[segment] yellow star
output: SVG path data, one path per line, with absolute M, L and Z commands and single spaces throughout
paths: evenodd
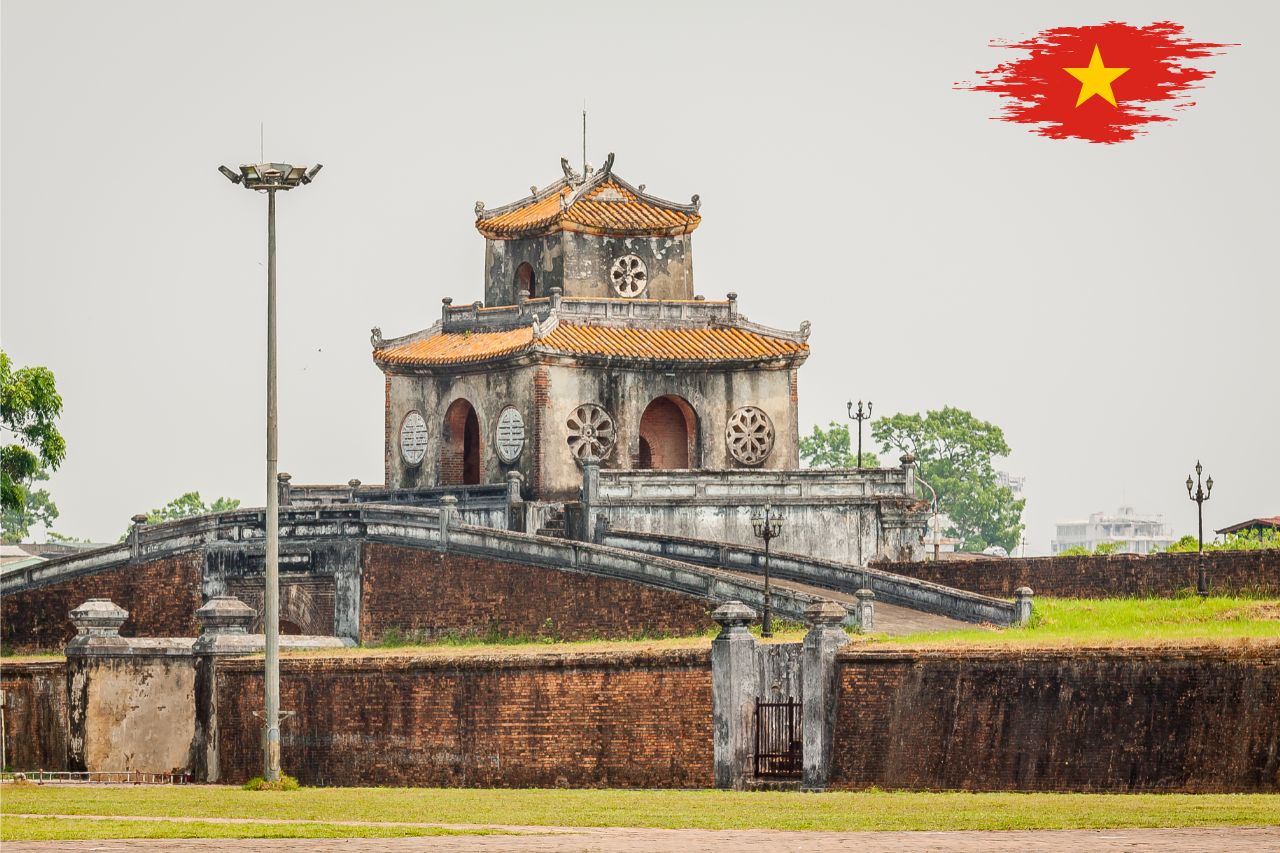
M 1098 95 L 1115 107 L 1117 103 L 1110 84 L 1131 69 L 1114 67 L 1109 68 L 1104 65 L 1099 47 L 1096 43 L 1088 67 L 1062 68 L 1069 74 L 1081 81 L 1081 88 L 1075 106 L 1078 107 L 1094 95 Z

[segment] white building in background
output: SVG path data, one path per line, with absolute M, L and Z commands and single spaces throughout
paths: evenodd
M 1059 522 L 1056 526 L 1057 531 L 1055 540 L 1051 543 L 1051 553 L 1056 555 L 1069 548 L 1082 547 L 1092 551 L 1104 543 L 1121 543 L 1123 553 L 1145 554 L 1168 547 L 1174 540 L 1161 514 L 1140 515 L 1133 507 L 1120 507 L 1115 514 L 1100 512 L 1091 514 L 1087 521 Z

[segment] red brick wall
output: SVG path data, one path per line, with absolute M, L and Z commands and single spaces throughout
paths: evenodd
M 1166 596 L 1196 587 L 1196 553 L 1177 554 L 1052 557 L 881 563 L 878 567 L 896 573 L 988 595 L 1009 598 L 1020 586 L 1029 586 L 1038 595 L 1080 598 Z M 1280 550 L 1208 552 L 1205 557 L 1211 590 L 1216 594 L 1256 593 L 1280 596 Z
M 65 660 L 12 662 L 7 660 L 0 667 L 0 689 L 4 696 L 4 749 L 6 765 L 17 771 L 45 770 L 62 771 L 68 769 L 68 712 L 66 666 Z
M 838 657 L 839 698 L 833 745 L 834 787 L 985 790 L 1160 791 L 1280 791 L 1280 650 L 1270 648 L 904 652 L 855 652 Z
M 0 606 L 3 617 L 2 634 L 4 644 L 18 650 L 60 650 L 76 632 L 68 617 L 68 612 L 90 598 L 108 598 L 131 614 L 120 631 L 123 636 L 195 636 L 199 628 L 194 613 L 202 604 L 201 591 L 203 552 L 194 551 L 176 556 L 121 567 L 7 595 Z
M 553 426 L 547 422 L 551 401 L 550 395 L 551 387 L 549 369 L 544 366 L 539 366 L 535 369 L 533 383 L 533 419 L 531 443 L 532 462 L 531 467 L 531 493 L 535 500 L 542 496 L 543 474 L 543 458 Z
M 690 635 L 714 626 L 708 615 L 712 605 L 698 598 L 609 578 L 371 542 L 364 546 L 360 635 L 363 643 L 375 642 L 389 627 L 434 637 L 452 632 L 463 634 L 551 635 L 565 639 L 612 638 L 659 634 Z
M 688 415 L 676 401 L 668 397 L 662 397 L 651 402 L 642 415 L 640 426 L 641 440 L 647 443 L 649 450 L 649 467 L 658 470 L 691 468 L 690 462 L 692 438 L 696 431 L 691 410 Z
M 713 785 L 710 668 L 707 650 L 636 653 L 385 658 L 285 658 L 282 663 L 282 707 L 298 712 L 282 728 L 284 770 L 309 785 L 705 787 Z M 252 715 L 262 703 L 261 661 L 220 661 L 216 682 L 222 782 L 240 783 L 260 772 L 260 722 Z

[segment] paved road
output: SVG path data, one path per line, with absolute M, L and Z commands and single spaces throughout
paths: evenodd
M 425 853 L 628 853 L 639 850 L 655 853 L 819 853 L 826 851 L 855 851 L 863 853 L 1039 853 L 1043 851 L 1079 851 L 1087 853 L 1257 853 L 1280 850 L 1280 828 L 1169 829 L 984 832 L 810 832 L 674 830 L 598 828 L 519 828 L 521 835 L 447 836 L 389 839 L 308 839 L 286 840 L 254 839 L 115 840 L 68 842 L 7 842 L 4 853 L 33 853 L 37 851 L 79 851 L 99 853 L 195 853 L 201 851 L 262 851 L 266 853 Z

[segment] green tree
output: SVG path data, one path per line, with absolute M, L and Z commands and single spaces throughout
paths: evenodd
M 204 514 L 228 511 L 238 508 L 240 504 L 239 499 L 224 497 L 216 498 L 212 504 L 205 504 L 197 490 L 179 496 L 161 508 L 151 510 L 147 515 L 147 522 L 152 524 Z
M 0 450 L 0 506 L 6 515 L 12 511 L 25 512 L 30 485 L 42 469 L 56 470 L 66 456 L 66 443 L 55 425 L 63 406 L 52 371 L 40 366 L 13 369 L 11 359 L 0 350 L 0 426 L 6 434 L 5 443 Z
M 1280 549 L 1280 530 L 1265 529 L 1263 530 L 1245 530 L 1238 533 L 1225 535 L 1222 542 L 1206 541 L 1204 545 L 1204 551 L 1226 551 Z M 1196 552 L 1198 548 L 1197 536 L 1188 534 L 1171 544 L 1165 551 L 1170 553 L 1187 552 Z
M 221 497 L 214 500 L 212 504 L 205 504 L 197 490 L 183 494 L 167 503 L 164 507 L 153 509 L 147 513 L 147 524 L 153 524 L 206 514 L 228 511 L 238 508 L 240 504 L 240 499 Z M 121 540 L 128 536 L 127 530 Z
M 849 425 L 831 421 L 827 430 L 822 430 L 816 424 L 810 436 L 801 437 L 799 444 L 799 454 L 809 468 L 854 468 L 857 463 L 857 452 L 851 450 L 852 441 Z M 879 467 L 879 461 L 875 452 L 864 447 L 862 455 L 862 463 L 864 467 Z
M 8 543 L 17 543 L 27 538 L 31 526 L 38 524 L 43 525 L 47 532 L 59 515 L 58 509 L 45 488 L 35 489 L 31 487 L 36 483 L 48 481 L 49 475 L 47 467 L 41 466 L 32 476 L 27 488 L 24 504 L 22 508 L 6 504 L 3 509 L 2 522 L 0 522 L 0 541 Z
M 945 534 L 964 540 L 964 550 L 980 551 L 991 545 L 998 545 L 1012 553 L 1020 539 L 1024 527 L 1020 519 L 1026 500 L 1016 498 L 1010 488 L 999 484 L 993 461 L 1011 453 L 1002 430 L 996 425 L 977 419 L 968 411 L 951 407 L 923 414 L 898 414 L 872 422 L 872 435 L 885 452 L 895 451 L 913 454 L 919 464 L 920 474 L 937 492 L 940 511 L 946 513 L 953 523 Z

